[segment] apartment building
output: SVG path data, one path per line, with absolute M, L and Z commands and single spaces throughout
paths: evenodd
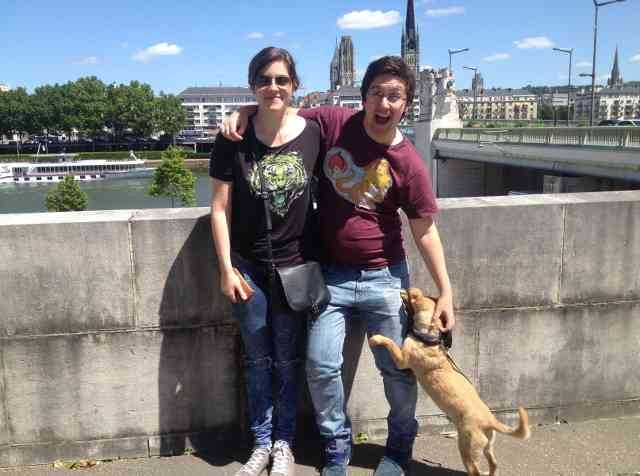
M 457 92 L 459 109 L 463 120 L 469 120 L 473 119 L 474 103 L 477 110 L 476 119 L 501 120 L 532 120 L 537 118 L 538 108 L 538 99 L 536 95 L 528 90 L 518 89 L 497 89 L 482 89 L 477 91 L 475 95 L 473 90 L 466 89 Z
M 640 88 L 625 86 L 620 87 L 602 89 L 596 92 L 595 97 L 595 110 L 594 119 L 595 123 L 602 120 L 613 119 L 640 119 Z M 588 91 L 576 95 L 575 102 L 575 116 L 577 120 L 589 120 L 591 112 L 591 93 Z
M 236 87 L 191 87 L 186 89 L 178 95 L 187 114 L 187 123 L 184 131 L 188 134 L 198 133 L 202 135 L 206 135 L 219 127 L 225 117 L 245 105 L 256 104 L 255 96 L 250 88 Z

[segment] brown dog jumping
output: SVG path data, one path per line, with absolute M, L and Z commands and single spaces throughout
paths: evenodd
M 480 398 L 476 390 L 463 374 L 456 369 L 438 338 L 440 334 L 437 324 L 432 318 L 435 307 L 435 300 L 425 297 L 420 289 L 412 288 L 400 292 L 413 321 L 413 329 L 404 340 L 402 349 L 391 340 L 378 334 L 368 339 L 371 346 L 380 345 L 386 347 L 399 370 L 410 368 L 423 388 L 436 404 L 450 419 L 456 426 L 458 434 L 458 445 L 463 463 L 469 475 L 480 476 L 479 466 L 481 454 L 488 460 L 490 476 L 496 476 L 497 463 L 493 449 L 495 431 L 523 439 L 529 438 L 530 434 L 527 413 L 523 407 L 518 408 L 520 421 L 518 427 L 513 428 L 499 422 Z

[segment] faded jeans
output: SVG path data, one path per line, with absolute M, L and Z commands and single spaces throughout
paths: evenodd
M 331 301 L 322 314 L 308 323 L 308 345 L 306 365 L 307 378 L 320 432 L 325 441 L 326 464 L 346 464 L 351 450 L 351 426 L 346 413 L 346 405 L 342 379 L 343 350 L 347 321 L 358 315 L 365 323 L 368 336 L 379 334 L 389 337 L 400 346 L 407 329 L 407 317 L 400 295 L 400 290 L 409 286 L 407 262 L 403 260 L 388 267 L 370 270 L 363 270 L 329 266 L 324 267 L 325 280 L 331 293 Z M 415 377 L 411 371 L 397 369 L 387 350 L 383 347 L 372 348 L 376 365 L 382 375 L 385 394 L 391 409 L 387 417 L 388 431 L 386 454 L 404 465 L 410 456 L 418 426 L 415 416 L 417 389 Z
M 271 447 L 272 441 L 281 440 L 285 441 L 291 446 L 294 438 L 296 423 L 296 412 L 299 390 L 299 367 L 303 348 L 304 326 L 304 317 L 292 311 L 285 303 L 281 285 L 277 282 L 274 287 L 274 298 L 270 311 L 268 304 L 268 285 L 264 267 L 256 265 L 234 254 L 233 263 L 241 272 L 256 293 L 249 302 L 233 304 L 232 315 L 238 320 L 244 349 L 244 360 L 247 384 L 250 427 L 254 438 L 254 448 Z

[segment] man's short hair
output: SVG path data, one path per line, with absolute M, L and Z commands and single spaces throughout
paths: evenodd
M 284 62 L 286 66 L 292 82 L 293 91 L 295 91 L 299 88 L 300 84 L 299 78 L 297 74 L 294 60 L 290 53 L 284 49 L 271 46 L 263 49 L 254 56 L 249 64 L 248 77 L 248 83 L 251 89 L 255 91 L 255 85 L 257 77 L 262 71 L 272 63 L 278 61 Z
M 405 83 L 407 98 L 407 104 L 411 106 L 415 92 L 416 82 L 415 74 L 412 68 L 408 66 L 406 62 L 401 57 L 395 56 L 384 56 L 372 62 L 368 66 L 362 82 L 361 89 L 362 99 L 364 103 L 369 87 L 378 76 L 387 74 L 392 75 L 397 77 Z

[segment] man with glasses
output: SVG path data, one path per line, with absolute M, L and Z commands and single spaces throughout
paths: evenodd
M 368 335 L 383 334 L 401 346 L 407 331 L 408 317 L 403 309 L 399 290 L 409 287 L 409 277 L 401 230 L 403 225 L 397 211 L 400 207 L 408 218 L 414 240 L 440 293 L 434 317 L 440 320 L 443 332 L 452 329 L 455 323 L 451 288 L 439 235 L 433 219 L 437 206 L 425 165 L 410 141 L 402 135 L 397 126 L 411 107 L 415 90 L 415 75 L 401 58 L 388 56 L 378 59 L 369 65 L 362 82 L 363 111 L 356 112 L 338 107 L 322 107 L 297 111 L 303 117 L 317 121 L 320 125 L 326 152 L 319 175 L 319 206 L 325 280 L 331 293 L 331 301 L 319 317 L 308 323 L 307 378 L 320 432 L 324 439 L 326 460 L 321 476 L 345 476 L 351 453 L 351 425 L 346 413 L 346 400 L 341 376 L 343 346 L 348 322 L 356 316 L 364 320 Z M 373 476 L 402 476 L 408 467 L 418 426 L 415 416 L 417 389 L 415 377 L 409 370 L 397 370 L 387 350 L 376 346 L 371 350 L 383 378 L 385 394 L 390 407 L 385 454 Z M 235 128 L 233 120 L 223 126 L 223 132 L 233 139 Z

